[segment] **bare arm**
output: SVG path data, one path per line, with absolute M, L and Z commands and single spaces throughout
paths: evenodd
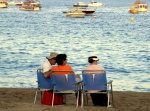
M 48 71 L 44 73 L 44 77 L 46 78 L 50 77 L 50 74 L 51 70 Z

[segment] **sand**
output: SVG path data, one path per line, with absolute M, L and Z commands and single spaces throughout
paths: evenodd
M 36 104 L 32 103 L 34 102 L 35 90 L 37 89 L 33 88 L 0 88 L 0 111 L 150 111 L 150 92 L 130 92 L 114 91 L 114 103 L 115 107 L 114 108 L 110 108 L 97 106 L 93 106 L 91 99 L 89 97 L 89 104 L 84 106 L 83 108 L 80 107 L 76 108 L 75 99 L 75 95 L 73 94 L 67 96 L 67 103 L 64 105 L 56 105 L 53 107 L 45 105 L 42 105 L 40 102 L 40 93 L 38 93 Z

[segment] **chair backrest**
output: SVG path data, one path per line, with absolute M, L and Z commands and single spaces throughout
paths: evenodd
M 84 90 L 107 90 L 107 86 L 106 82 L 107 84 L 106 74 L 105 73 L 103 74 L 82 74 L 82 77 L 84 85 Z
M 38 88 L 51 89 L 52 89 L 52 80 L 49 78 L 45 78 L 43 73 L 42 72 L 38 72 L 37 70 L 37 78 L 38 84 Z
M 76 90 L 76 88 L 75 81 L 76 83 L 75 79 L 75 75 L 73 74 L 52 74 L 52 81 L 54 82 L 52 82 L 55 86 L 55 90 Z

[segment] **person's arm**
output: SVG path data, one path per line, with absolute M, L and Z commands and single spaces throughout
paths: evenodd
M 46 78 L 50 77 L 50 74 L 51 70 L 48 71 L 44 73 L 44 77 Z

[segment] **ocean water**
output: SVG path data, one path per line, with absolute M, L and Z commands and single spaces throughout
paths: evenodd
M 120 91 L 129 91 L 150 92 L 150 23 L 150 10 L 146 13 L 132 14 L 128 13 L 129 7 L 136 0 L 98 0 L 96 1 L 104 3 L 103 7 L 97 9 L 93 16 L 87 16 L 84 18 L 68 18 L 62 11 L 66 9 L 79 1 L 80 0 L 41 0 L 42 6 L 41 11 L 19 11 L 19 7 L 11 6 L 5 9 L 0 9 L 0 87 L 23 88 L 33 88 L 37 87 L 36 78 L 36 71 L 46 59 L 45 57 L 51 52 L 66 53 L 68 56 L 68 63 L 72 66 L 76 74 L 81 74 L 82 69 L 88 65 L 87 58 L 90 55 L 96 55 L 100 58 L 99 64 L 105 68 L 107 75 L 108 80 L 113 80 L 113 90 Z M 85 3 L 89 3 L 91 0 L 81 0 Z M 150 5 L 150 0 L 145 0 L 149 7 Z M 134 18 L 134 22 L 130 22 L 130 18 Z

